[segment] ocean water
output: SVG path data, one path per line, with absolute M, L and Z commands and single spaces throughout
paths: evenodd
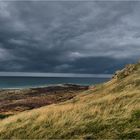
M 83 78 L 63 77 L 2 77 L 4 76 L 0 77 L 0 87 L 1 89 L 6 88 L 26 88 L 35 87 L 46 86 L 60 84 L 65 84 L 65 83 L 69 84 L 73 84 L 88 85 L 93 85 L 95 84 L 104 82 L 109 80 L 109 78 Z

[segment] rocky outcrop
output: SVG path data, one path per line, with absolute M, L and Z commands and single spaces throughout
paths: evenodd
M 121 79 L 126 77 L 130 75 L 131 74 L 136 71 L 140 63 L 136 63 L 138 64 L 132 64 L 126 65 L 126 67 L 124 69 L 117 71 L 116 72 L 113 77 L 113 78 L 117 79 Z

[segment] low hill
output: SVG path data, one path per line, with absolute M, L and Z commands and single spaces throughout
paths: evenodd
M 50 105 L 45 107 L 42 107 L 38 109 L 34 109 L 30 111 L 26 111 L 13 116 L 7 118 L 0 121 L 0 138 L 4 138 L 6 139 L 10 138 L 27 139 L 45 139 L 49 138 L 56 139 L 78 139 L 82 138 L 85 139 L 140 139 L 140 63 L 137 64 L 125 66 L 127 67 L 122 70 L 117 72 L 109 82 L 95 86 L 91 87 L 88 91 L 85 91 L 68 101 L 62 103 Z

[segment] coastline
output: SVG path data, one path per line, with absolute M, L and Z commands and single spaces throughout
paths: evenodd
M 15 114 L 22 111 L 29 110 L 52 104 L 59 103 L 64 101 L 69 100 L 73 98 L 78 94 L 89 89 L 89 86 L 78 85 L 74 84 L 59 84 L 55 85 L 47 86 L 31 88 L 15 89 L 16 88 L 8 89 L 0 89 L 0 114 Z
M 51 77 L 45 78 L 47 77 L 42 78 L 41 76 L 41 78 L 37 77 L 0 77 L 0 90 L 11 89 L 21 89 L 34 88 L 43 87 L 43 88 L 48 86 L 59 85 L 59 84 L 63 85 L 67 83 L 70 84 L 82 85 L 84 86 L 93 85 L 105 82 L 106 81 L 111 80 L 108 78 L 65 78 L 61 77 L 57 78 Z
M 13 88 L 15 87 L 11 88 L 13 87 L 7 88 L 9 87 L 5 88 L 0 88 L 0 92 L 2 90 L 21 90 L 34 89 L 43 88 L 54 87 L 59 86 L 63 87 L 67 85 L 69 86 L 73 85 L 74 86 L 79 86 L 80 87 L 81 86 L 88 87 L 91 85 L 85 84 L 77 84 L 67 83 L 63 83 L 61 84 L 53 84 L 38 86 L 27 86 L 17 87 Z

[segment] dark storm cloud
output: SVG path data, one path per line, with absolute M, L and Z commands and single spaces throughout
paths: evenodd
M 115 70 L 122 67 L 124 64 L 133 62 L 140 57 L 140 20 L 139 16 L 140 12 L 139 8 L 140 4 L 139 2 L 72 2 L 47 2 L 43 1 L 39 2 L 35 1 L 25 1 L 20 2 L 16 1 L 17 2 L 0 2 L 0 71 L 17 71 L 40 72 L 57 72 L 90 73 L 111 73 Z

